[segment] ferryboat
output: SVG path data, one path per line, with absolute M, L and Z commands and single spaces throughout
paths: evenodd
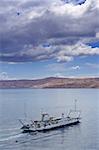
M 42 113 L 41 116 L 41 120 L 31 120 L 31 123 L 29 124 L 22 123 L 24 122 L 21 120 L 19 120 L 22 125 L 21 129 L 23 133 L 38 132 L 42 132 L 56 129 L 61 128 L 67 126 L 74 125 L 80 123 L 81 115 L 81 111 L 76 109 L 76 100 L 75 103 L 75 108 L 74 110 L 70 110 L 68 115 L 66 117 L 63 112 L 61 115 L 61 117 L 52 117 L 47 113 Z

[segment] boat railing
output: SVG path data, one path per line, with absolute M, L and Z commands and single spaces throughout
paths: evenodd
M 81 110 L 73 110 L 71 109 L 68 114 L 67 117 L 68 118 L 76 118 L 80 119 L 81 117 Z

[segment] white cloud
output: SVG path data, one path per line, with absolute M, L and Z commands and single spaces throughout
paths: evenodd
M 58 54 L 57 58 L 57 62 L 68 62 L 73 60 L 73 57 L 69 56 L 65 56 L 64 54 L 62 55 L 63 54 Z
M 56 62 L 66 62 L 73 61 L 73 59 L 77 56 L 84 56 L 99 55 L 99 49 L 98 47 L 94 48 L 91 48 L 93 47 L 87 45 L 80 42 L 77 43 L 73 45 L 62 45 L 54 46 L 56 45 L 51 45 L 47 47 L 45 47 L 42 45 L 35 46 L 29 45 L 31 46 L 25 46 L 24 50 L 19 53 L 19 51 L 17 55 L 21 57 L 23 56 L 30 57 L 32 58 L 30 59 L 36 60 L 53 59 L 58 61 Z M 6 57 L 6 54 L 5 55 Z
M 87 0 L 84 4 L 80 5 L 74 5 L 73 3 L 69 3 L 64 5 L 64 4 L 59 5 L 55 4 L 51 6 L 50 11 L 54 12 L 56 15 L 62 15 L 60 16 L 66 15 L 70 15 L 74 17 L 80 17 L 85 14 L 83 13 L 87 13 L 86 12 L 90 6 L 91 6 L 92 2 L 91 0 Z
M 71 69 L 75 70 L 79 70 L 80 68 L 80 66 L 72 66 Z
M 99 32 L 96 33 L 96 38 L 99 38 Z
M 8 79 L 8 75 L 7 72 L 1 72 L 0 75 L 0 80 L 7 80 Z
M 60 61 L 64 60 L 65 61 L 69 61 L 73 60 L 73 57 L 78 56 L 82 56 L 93 55 L 97 54 L 95 55 L 99 55 L 99 48 L 93 48 L 90 46 L 86 45 L 82 43 L 78 43 L 74 45 L 66 45 L 68 46 L 64 45 L 60 46 L 60 50 L 57 55 L 57 59 Z
M 93 1 L 93 5 L 94 7 L 93 6 L 94 9 L 97 8 L 99 9 L 99 0 L 91 0 L 92 3 Z
M 16 80 L 16 78 L 12 77 L 11 78 L 7 72 L 1 72 L 0 75 L 0 80 Z
M 53 77 L 65 78 L 67 76 L 65 76 L 61 73 L 59 72 L 55 74 L 54 73 Z
M 37 10 L 33 11 L 35 10 L 31 11 L 28 15 L 28 18 L 31 19 L 35 19 L 41 17 L 42 17 L 43 13 L 44 15 L 44 10 L 41 10 L 37 11 L 39 10 L 35 11 Z

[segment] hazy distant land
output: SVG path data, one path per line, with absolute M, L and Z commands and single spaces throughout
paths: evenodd
M 0 80 L 0 88 L 3 89 L 14 88 L 12 89 L 17 88 L 99 88 L 99 78 L 62 78 L 54 77 L 50 77 L 48 78 L 41 79 L 31 80 Z

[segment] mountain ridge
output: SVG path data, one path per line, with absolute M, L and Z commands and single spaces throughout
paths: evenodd
M 28 79 L 12 80 L 0 80 L 0 89 L 6 89 L 10 88 L 8 89 L 13 88 L 11 89 L 20 88 L 99 88 L 99 80 L 98 76 L 97 78 L 91 78 L 93 77 L 87 78 L 70 78 L 54 77 L 46 77 L 48 78 L 38 79 L 32 79 L 34 80 Z

